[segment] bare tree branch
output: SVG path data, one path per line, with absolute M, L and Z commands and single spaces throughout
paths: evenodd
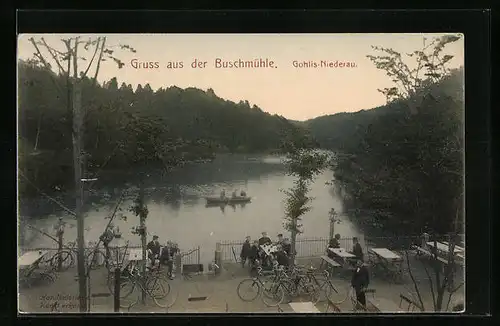
M 104 37 L 102 41 L 101 50 L 99 56 L 99 57 L 96 69 L 93 80 L 94 87 L 97 81 L 97 77 L 99 72 L 100 66 L 101 61 L 102 63 L 102 57 L 104 52 L 106 41 L 106 37 Z
M 98 38 L 97 41 L 95 49 L 92 57 L 83 75 L 83 77 L 87 76 L 87 74 L 94 60 L 99 49 L 100 43 L 100 38 Z M 100 62 L 100 59 L 99 60 Z
M 428 279 L 430 286 L 431 293 L 434 307 L 434 310 L 436 310 L 436 300 L 434 290 L 434 286 L 431 275 L 430 274 L 425 264 L 425 262 L 422 262 L 423 264 L 424 269 Z
M 463 282 L 461 282 L 458 286 L 450 291 L 449 294 L 447 305 L 447 310 L 449 310 L 449 305 L 451 301 L 451 299 L 454 293 L 458 291 L 465 283 Z
M 33 38 L 30 38 L 29 40 L 37 51 L 36 55 L 44 65 L 46 69 L 51 70 L 51 66 L 50 65 L 45 59 L 40 50 L 38 46 Z M 62 91 L 56 81 L 51 74 L 50 77 L 51 80 L 54 85 L 59 93 L 62 94 Z
M 73 51 L 73 73 L 75 80 L 78 79 L 78 60 L 77 52 L 78 54 L 79 37 L 76 37 L 75 39 L 75 43 Z
M 423 301 L 420 293 L 419 288 L 415 279 L 410 265 L 408 252 L 409 251 L 405 250 L 405 254 L 408 268 L 408 271 L 413 284 L 422 310 L 425 311 L 425 309 Z
M 59 70 L 64 74 L 66 74 L 66 72 L 60 63 L 59 60 L 56 55 L 53 51 L 53 49 L 48 45 L 43 37 L 42 36 L 41 40 L 43 44 L 46 48 L 49 53 L 58 66 Z M 69 74 L 69 71 L 68 72 Z

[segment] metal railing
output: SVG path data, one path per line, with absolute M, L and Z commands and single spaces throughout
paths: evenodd
M 377 248 L 375 247 L 387 248 L 394 251 L 399 251 L 410 250 L 414 244 L 420 245 L 422 242 L 422 235 L 417 235 L 413 236 L 372 237 L 357 236 L 365 254 L 367 254 L 370 248 Z M 327 238 L 297 238 L 296 245 L 297 258 L 317 257 L 325 254 L 329 239 Z M 222 262 L 232 262 L 239 261 L 243 241 L 220 241 L 216 244 L 219 251 L 220 249 Z M 345 237 L 340 239 L 340 246 L 348 251 L 352 251 L 353 247 L 353 237 Z M 447 236 L 431 236 L 431 241 L 435 238 L 439 241 L 446 241 Z
M 330 239 L 317 237 L 318 238 L 298 238 L 296 241 L 296 258 L 313 257 L 324 255 Z M 243 243 L 243 241 L 221 241 L 217 244 L 221 254 L 221 260 L 224 262 L 234 262 L 240 259 L 240 255 Z M 353 244 L 352 236 L 351 237 L 340 238 L 340 246 L 348 250 L 352 250 Z M 364 248 L 364 241 L 363 237 L 358 237 L 360 243 Z
M 181 257 L 181 264 L 200 264 L 200 245 L 190 250 L 180 253 Z M 21 255 L 27 252 L 36 251 L 49 251 L 42 261 L 42 266 L 44 262 L 46 264 L 58 253 L 58 249 L 54 247 L 40 247 L 38 248 L 24 248 L 20 250 L 20 255 Z M 110 257 L 117 257 L 121 256 L 123 248 L 114 248 L 109 248 L 110 252 Z M 95 247 L 86 247 L 84 255 L 87 256 Z M 134 246 L 129 246 L 128 249 L 140 249 L 142 248 L 139 244 Z M 76 254 L 77 252 L 76 246 L 72 250 L 74 251 L 75 267 L 77 258 Z M 101 244 L 97 249 L 103 253 L 106 253 L 104 248 Z M 105 261 L 96 261 L 97 264 L 104 265 Z M 64 247 L 63 250 L 69 250 L 69 248 Z

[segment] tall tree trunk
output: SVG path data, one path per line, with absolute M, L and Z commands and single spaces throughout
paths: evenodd
M 296 253 L 296 244 L 297 230 L 296 232 L 297 224 L 297 218 L 294 218 L 293 221 L 293 228 L 291 232 L 291 255 L 290 264 L 295 265 Z
M 77 222 L 77 235 L 78 257 L 77 262 L 79 286 L 79 296 L 80 312 L 87 312 L 87 283 L 85 263 L 84 219 L 82 209 L 83 191 L 81 177 L 82 179 L 81 160 L 81 92 L 80 85 L 77 79 L 75 79 L 73 85 L 73 135 L 73 154 L 74 168 L 75 188 L 76 206 L 75 211 Z
M 146 250 L 147 244 L 147 233 L 145 221 L 145 214 L 143 213 L 144 209 L 144 184 L 143 177 L 141 176 L 139 193 L 140 215 L 139 213 L 140 219 L 140 227 L 142 231 L 141 234 L 142 256 L 143 265 L 142 266 L 142 277 L 145 278 L 146 276 L 146 272 L 147 254 Z M 146 293 L 143 288 L 141 295 L 141 300 L 144 305 L 146 298 Z
M 98 147 L 99 141 L 100 125 L 100 121 L 98 117 L 97 121 L 96 136 L 95 146 L 94 144 L 95 149 L 99 148 Z
M 40 113 L 37 126 L 37 131 L 35 141 L 34 147 L 34 151 L 36 151 L 38 146 L 39 141 L 39 137 L 40 133 L 41 125 L 43 114 L 44 113 Z

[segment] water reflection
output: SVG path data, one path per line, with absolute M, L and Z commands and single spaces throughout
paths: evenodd
M 267 231 L 273 239 L 278 233 L 283 233 L 283 203 L 284 195 L 280 190 L 293 186 L 293 178 L 285 175 L 284 167 L 274 159 L 246 161 L 234 156 L 220 158 L 211 164 L 190 166 L 177 171 L 168 177 L 162 176 L 160 171 L 148 171 L 149 176 L 144 180 L 146 197 L 149 213 L 146 223 L 149 235 L 157 234 L 162 242 L 169 240 L 176 241 L 184 251 L 200 245 L 202 260 L 212 261 L 216 242 L 223 240 L 239 240 L 248 235 L 257 239 L 262 231 Z M 121 207 L 128 220 L 120 220 L 115 223 L 123 233 L 122 237 L 133 244 L 140 245 L 139 237 L 128 232 L 132 227 L 138 225 L 139 219 L 127 211 L 138 192 L 137 183 L 139 179 L 129 172 L 105 182 L 106 178 L 110 178 L 110 174 L 106 175 L 97 186 L 86 207 L 85 225 L 90 227 L 85 233 L 86 241 L 97 239 L 107 223 L 106 216 L 110 216 L 122 191 L 126 191 L 127 195 Z M 325 184 L 332 178 L 331 172 L 326 172 L 317 178 L 316 182 L 312 185 L 310 195 L 315 198 L 312 204 L 312 210 L 303 217 L 303 237 L 328 237 L 328 213 L 332 207 L 338 212 L 342 211 L 341 201 L 330 193 L 330 186 Z M 233 205 L 219 205 L 207 207 L 204 197 L 218 195 L 222 188 L 229 192 L 243 189 L 252 198 L 252 202 Z M 40 227 L 50 228 L 59 215 L 66 216 L 59 211 L 51 216 L 42 214 L 36 209 L 31 208 L 31 212 L 37 212 L 41 218 L 31 220 Z M 357 234 L 356 230 L 346 218 L 342 223 L 335 226 L 336 233 L 346 236 Z M 45 237 L 35 236 L 30 242 L 30 246 L 52 245 L 52 240 Z M 68 228 L 64 238 L 68 241 L 76 240 L 76 228 Z M 69 223 L 76 225 L 74 218 L 65 216 Z M 28 211 L 29 207 L 21 205 L 21 211 Z M 53 204 L 50 208 L 52 214 L 55 209 Z

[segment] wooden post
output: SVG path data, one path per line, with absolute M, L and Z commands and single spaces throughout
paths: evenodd
M 59 253 L 62 251 L 63 247 L 63 232 L 60 231 L 61 226 L 59 226 L 58 231 L 58 251 Z M 60 253 L 58 256 L 58 270 L 59 272 L 62 271 L 62 258 Z
M 220 267 L 222 265 L 221 262 L 222 254 L 221 256 L 221 251 L 216 250 L 215 253 L 215 264 Z M 215 274 L 219 274 L 221 270 L 220 268 L 216 268 L 215 270 Z
M 147 232 L 145 222 L 146 215 L 143 213 L 144 203 L 144 186 L 143 181 L 141 176 L 139 193 L 140 213 L 140 223 L 141 235 L 142 255 L 142 259 L 143 263 L 142 268 L 142 277 L 145 278 L 146 276 L 146 271 L 147 255 L 146 251 L 147 243 L 147 238 L 146 240 Z M 141 300 L 142 304 L 145 304 L 146 297 L 146 293 L 143 288 L 141 295 Z
M 75 76 L 73 86 L 73 95 L 72 99 L 73 109 L 73 131 L 72 135 L 73 141 L 73 156 L 74 170 L 75 192 L 76 205 L 75 212 L 77 223 L 77 239 L 78 257 L 77 262 L 79 285 L 79 304 L 80 312 L 86 312 L 88 304 L 87 282 L 84 249 L 85 251 L 84 232 L 84 218 L 82 212 L 83 189 L 81 180 L 82 176 L 81 165 L 81 127 L 82 123 L 81 106 L 81 91 L 80 84 L 78 80 L 78 76 Z
M 178 251 L 175 256 L 175 271 L 172 271 L 177 275 L 181 274 L 182 262 L 182 256 Z
M 115 279 L 114 286 L 114 312 L 119 312 L 120 310 L 120 286 L 121 270 L 119 266 L 118 265 L 115 269 L 114 274 Z

